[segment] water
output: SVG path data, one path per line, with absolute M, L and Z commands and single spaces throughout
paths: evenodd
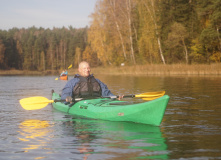
M 137 94 L 152 91 L 158 91 L 165 90 L 167 94 L 171 97 L 164 116 L 162 123 L 159 127 L 148 125 L 125 122 L 114 122 L 99 120 L 80 119 L 54 110 L 50 104 L 43 109 L 31 111 L 24 110 L 19 103 L 19 99 L 36 96 L 41 96 L 51 99 L 51 88 L 60 93 L 67 81 L 55 80 L 56 76 L 0 76 L 0 135 L 0 159 L 14 159 L 18 160 L 43 159 L 82 160 L 86 159 L 91 160 L 103 160 L 144 159 L 221 159 L 221 106 L 220 102 L 221 90 L 221 77 L 161 77 L 141 76 L 137 77 L 129 76 L 106 76 L 96 75 L 99 79 L 106 83 L 114 94 Z M 138 103 L 143 100 L 137 99 Z

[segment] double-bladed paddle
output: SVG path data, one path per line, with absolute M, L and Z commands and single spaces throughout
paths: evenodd
M 45 107 L 50 103 L 59 102 L 65 102 L 65 100 L 60 100 L 54 99 L 56 100 L 50 100 L 44 97 L 38 96 L 34 97 L 32 97 L 21 99 L 20 102 L 21 106 L 26 110 L 32 110 L 41 109 Z M 133 95 L 124 95 L 123 99 L 124 98 L 132 98 L 136 97 L 137 98 L 141 98 L 145 100 L 153 100 L 163 96 L 165 93 L 165 91 L 161 91 L 159 92 L 148 92 L 136 95 L 132 94 Z M 110 97 L 101 97 L 104 98 L 119 98 L 119 96 L 112 96 Z M 83 98 L 76 98 L 75 101 L 83 100 Z
M 162 96 L 165 94 L 165 91 L 161 91 L 157 92 L 148 92 L 140 94 L 134 95 L 136 94 L 124 95 L 123 98 L 135 98 L 133 97 L 138 98 L 142 98 L 144 100 L 153 100 Z M 105 98 L 119 98 L 119 94 L 118 96 L 102 97 Z
M 72 68 L 72 63 L 68 68 L 68 69 Z M 58 78 L 55 78 L 55 80 L 58 80 L 59 76 Z

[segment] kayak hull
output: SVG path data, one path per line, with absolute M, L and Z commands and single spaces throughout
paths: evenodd
M 73 115 L 81 116 L 94 119 L 99 119 L 113 121 L 126 121 L 138 123 L 148 124 L 158 126 L 161 124 L 169 99 L 169 95 L 165 95 L 161 97 L 154 100 L 142 103 L 132 104 L 127 104 L 125 105 L 126 102 L 122 101 L 114 100 L 107 98 L 103 98 L 87 100 L 82 100 L 77 102 L 73 105 L 71 107 L 70 106 L 60 102 L 52 103 L 52 106 L 57 110 Z M 60 96 L 56 93 L 54 92 L 52 96 L 52 100 L 59 99 L 60 99 Z
M 66 75 L 64 76 L 60 76 L 60 80 L 68 80 L 68 76 Z

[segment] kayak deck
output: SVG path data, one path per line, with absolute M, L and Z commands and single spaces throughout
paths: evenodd
M 86 100 L 82 100 L 77 102 L 73 105 L 71 107 L 70 106 L 60 102 L 52 103 L 53 107 L 57 110 L 71 114 L 85 117 L 94 119 L 98 119 L 114 121 L 129 121 L 139 123 L 149 124 L 158 126 L 160 125 L 162 120 L 169 100 L 169 95 L 165 95 L 161 97 L 154 100 L 142 103 L 132 104 L 124 104 L 124 101 L 114 100 L 107 98 L 103 98 Z M 54 99 L 60 99 L 60 95 L 54 92 L 52 96 L 53 101 Z

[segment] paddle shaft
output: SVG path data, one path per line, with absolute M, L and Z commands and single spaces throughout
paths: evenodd
M 124 95 L 123 98 L 134 98 L 136 96 L 133 94 L 129 95 Z M 116 97 L 119 98 L 119 96 Z
M 54 103 L 59 102 L 66 102 L 66 100 L 64 99 L 60 100 L 57 99 L 53 100 Z M 75 98 L 74 101 L 73 100 L 73 98 L 71 102 L 75 102 L 78 101 L 83 100 L 83 98 Z
M 59 102 L 66 102 L 66 100 L 59 100 L 55 99 L 54 102 L 54 103 Z
M 124 95 L 123 98 L 133 98 L 136 97 L 145 98 L 149 99 L 147 98 L 152 98 L 153 99 L 158 98 L 164 95 L 149 96 L 151 97 L 148 96 L 148 97 L 144 95 L 137 95 L 131 94 L 129 95 Z M 121 96 L 119 95 L 115 96 L 106 96 L 101 98 L 110 98 L 113 99 L 118 98 Z M 71 102 L 73 102 L 79 101 L 85 99 L 83 98 L 75 98 L 74 101 L 73 100 L 73 98 Z M 64 100 L 60 100 L 56 99 L 55 98 L 54 103 L 59 102 L 66 102 L 66 100 L 62 99 Z M 101 97 L 98 97 L 96 98 L 100 98 Z
M 142 98 L 155 97 L 160 97 L 164 95 L 137 95 L 131 94 L 129 95 L 124 95 L 123 98 L 133 98 L 137 97 L 138 98 Z M 117 95 L 118 96 L 106 96 L 101 98 L 110 98 L 115 99 L 113 98 L 118 98 L 121 96 Z

